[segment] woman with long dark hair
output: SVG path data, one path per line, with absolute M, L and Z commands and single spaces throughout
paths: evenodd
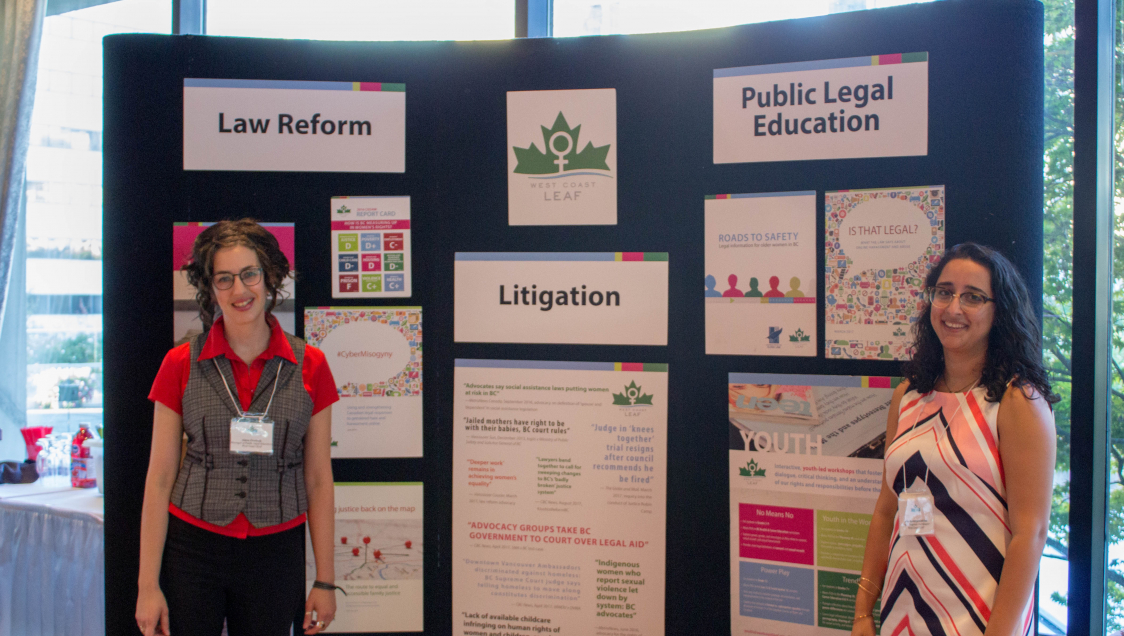
M 190 262 L 182 267 L 196 291 L 204 333 L 167 353 L 149 396 L 155 404 L 154 425 L 141 522 L 141 540 L 136 621 L 145 636 L 175 632 L 178 636 L 220 636 L 225 621 L 230 635 L 283 636 L 295 626 L 310 635 L 322 631 L 334 618 L 334 487 L 330 460 L 331 404 L 339 399 L 324 354 L 282 330 L 272 312 L 283 296 L 283 282 L 290 274 L 289 262 L 272 234 L 250 219 L 218 222 L 197 236 Z M 306 600 L 304 549 L 307 520 L 315 558 L 316 580 Z M 181 456 L 181 438 L 187 433 L 186 453 Z
M 902 371 L 905 378 L 893 394 L 887 428 L 883 484 L 871 522 L 856 600 L 852 635 L 874 636 L 874 604 L 881 596 L 882 633 L 1026 635 L 1033 624 L 1032 594 L 1049 521 L 1056 440 L 1050 404 L 1057 402 L 1041 362 L 1040 330 L 1025 284 L 1012 264 L 997 251 L 970 242 L 952 247 L 927 276 L 919 319 L 913 327 L 914 353 Z

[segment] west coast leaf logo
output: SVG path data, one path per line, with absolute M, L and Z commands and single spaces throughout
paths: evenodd
M 351 212 L 351 210 L 345 206 L 341 206 L 337 211 L 338 214 L 346 214 Z
M 560 111 L 552 127 L 540 126 L 543 136 L 544 153 L 534 142 L 527 148 L 513 147 L 517 162 L 514 172 L 518 174 L 557 174 L 577 170 L 610 170 L 606 160 L 611 144 L 595 147 L 592 142 L 587 141 L 585 147 L 579 151 L 581 124 L 571 128 Z
M 636 385 L 635 381 L 631 381 L 630 385 L 627 385 L 622 393 L 613 393 L 613 405 L 626 406 L 652 406 L 653 395 L 649 394 L 644 394 L 641 387 Z
M 810 336 L 806 334 L 799 327 L 794 334 L 789 336 L 789 342 L 806 342 L 810 340 Z
M 747 463 L 746 467 L 739 468 L 739 475 L 746 477 L 762 477 L 766 476 L 766 471 L 757 464 L 756 460 L 752 460 Z

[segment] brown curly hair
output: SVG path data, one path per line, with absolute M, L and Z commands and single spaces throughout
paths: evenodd
M 237 220 L 223 220 L 209 227 L 197 236 L 194 243 L 190 260 L 180 268 L 197 291 L 195 299 L 199 306 L 199 314 L 205 332 L 209 330 L 214 322 L 217 302 L 212 288 L 213 264 L 215 255 L 219 250 L 240 245 L 252 249 L 256 254 L 263 270 L 264 282 L 271 301 L 266 310 L 267 318 L 272 311 L 287 295 L 283 288 L 284 278 L 296 275 L 290 271 L 290 263 L 281 249 L 275 236 L 252 219 L 245 218 Z

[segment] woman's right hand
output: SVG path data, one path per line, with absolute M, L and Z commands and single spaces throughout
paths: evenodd
M 874 620 L 873 617 L 864 617 L 853 623 L 852 631 L 851 632 L 852 636 L 876 636 Z
M 135 619 L 140 630 L 145 636 L 155 636 L 159 635 L 170 636 L 168 606 L 164 595 L 159 587 L 139 590 Z

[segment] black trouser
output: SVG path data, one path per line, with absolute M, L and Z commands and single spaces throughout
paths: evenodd
M 302 634 L 305 594 L 304 525 L 272 535 L 240 539 L 224 536 L 196 527 L 170 515 L 163 559 L 161 586 L 169 607 L 170 631 L 178 636 L 220 636 L 225 618 L 230 636 L 288 636 L 295 622 L 294 634 Z

